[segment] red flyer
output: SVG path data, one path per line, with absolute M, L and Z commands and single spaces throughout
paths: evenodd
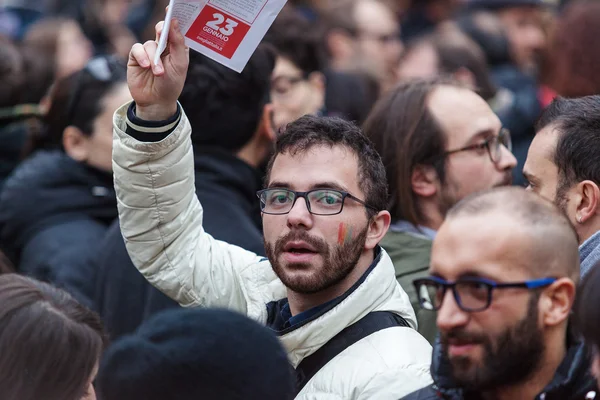
M 242 71 L 258 45 L 285 4 L 287 0 L 201 0 L 197 1 L 181 0 L 171 0 L 169 10 L 178 21 L 189 47 L 238 72 Z

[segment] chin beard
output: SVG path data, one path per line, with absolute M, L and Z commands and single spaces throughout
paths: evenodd
M 296 293 L 305 294 L 313 294 L 321 292 L 335 286 L 347 278 L 356 266 L 364 249 L 368 230 L 368 225 L 357 236 L 341 245 L 337 245 L 332 249 L 321 239 L 313 238 L 304 231 L 292 232 L 277 240 L 274 246 L 265 241 L 266 252 L 275 273 L 285 286 Z M 282 264 L 280 257 L 286 244 L 294 240 L 301 240 L 311 245 L 322 256 L 322 265 L 318 266 L 301 264 L 296 266 L 305 269 L 309 269 L 310 273 L 300 278 L 288 273 L 289 268 L 294 266 Z

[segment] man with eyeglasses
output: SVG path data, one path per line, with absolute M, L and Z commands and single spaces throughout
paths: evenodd
M 282 341 L 298 377 L 297 399 L 333 398 L 354 399 L 396 399 L 428 384 L 431 347 L 415 329 L 415 316 L 407 295 L 396 281 L 391 260 L 378 244 L 389 226 L 385 172 L 379 156 L 357 126 L 342 120 L 307 116 L 291 124 L 278 138 L 274 155 L 267 168 L 266 188 L 258 193 L 262 212 L 266 258 L 213 238 L 203 230 L 203 208 L 195 195 L 189 122 L 177 101 L 185 80 L 189 52 L 175 20 L 169 35 L 169 51 L 157 66 L 152 65 L 157 43 L 135 44 L 130 55 L 128 81 L 135 103 L 123 107 L 115 114 L 115 149 L 113 155 L 121 228 L 129 253 L 137 268 L 154 285 L 184 306 L 225 307 L 245 314 L 269 326 Z M 138 126 L 152 127 L 152 134 L 140 134 Z M 137 125 L 130 122 L 133 112 Z
M 427 274 L 432 242 L 449 209 L 466 196 L 483 190 L 511 184 L 511 171 L 517 163 L 511 152 L 512 147 L 510 133 L 502 127 L 501 123 L 484 99 L 457 81 L 440 78 L 432 78 L 402 84 L 378 102 L 364 125 L 365 134 L 372 140 L 386 167 L 390 196 L 388 208 L 392 218 L 390 230 L 381 244 L 393 260 L 398 281 L 406 289 L 417 312 L 419 330 L 432 344 L 436 336 L 435 315 L 420 310 L 416 294 L 412 288 L 412 281 Z
M 595 398 L 597 390 L 595 381 L 589 372 L 590 360 L 587 348 L 572 330 L 569 321 L 579 275 L 579 263 L 576 235 L 568 220 L 551 203 L 518 187 L 494 189 L 474 195 L 462 201 L 449 212 L 434 241 L 428 277 L 414 281 L 422 308 L 438 311 L 437 322 L 440 332 L 440 339 L 435 348 L 432 366 L 434 385 L 407 396 L 404 400 L 516 400 L 579 400 Z

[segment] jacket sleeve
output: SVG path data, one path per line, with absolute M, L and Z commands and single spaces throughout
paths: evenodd
M 114 177 L 121 228 L 129 254 L 134 264 L 150 283 L 184 306 L 226 307 L 243 313 L 247 313 L 247 286 L 253 284 L 246 279 L 240 279 L 240 274 L 257 263 L 260 259 L 257 255 L 227 243 L 218 241 L 205 232 L 202 225 L 203 211 L 195 193 L 191 127 L 183 110 L 177 121 L 167 128 L 149 124 L 146 128 L 135 125 L 133 130 L 145 129 L 144 135 L 130 135 L 132 124 L 126 114 L 134 108 L 127 105 L 120 108 L 114 115 L 113 163 Z M 162 140 L 144 139 L 154 134 Z

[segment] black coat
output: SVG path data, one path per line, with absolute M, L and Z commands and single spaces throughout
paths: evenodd
M 80 265 L 89 261 L 110 224 L 117 218 L 116 198 L 113 186 L 111 174 L 98 171 L 74 160 L 61 151 L 40 151 L 22 163 L 6 182 L 0 198 L 0 247 L 14 264 L 18 271 L 61 286 Z
M 197 151 L 195 156 L 196 192 L 204 210 L 203 226 L 207 232 L 217 239 L 236 245 L 259 254 L 264 254 L 259 204 L 256 192 L 261 186 L 260 176 L 256 170 L 228 152 L 218 149 L 203 149 L 201 153 Z M 175 307 L 178 305 L 149 284 L 133 265 L 128 255 L 117 222 L 110 229 L 102 245 L 96 261 L 94 280 L 82 279 L 80 296 L 87 297 L 103 318 L 107 329 L 112 338 L 132 332 L 148 317 L 163 309 Z M 95 287 L 84 282 L 95 282 Z
M 536 396 L 535 400 L 583 400 L 590 391 L 598 392 L 597 384 L 590 372 L 591 361 L 589 349 L 579 340 L 571 336 L 570 342 L 566 356 L 558 368 L 553 380 L 547 385 L 541 393 Z M 448 365 L 444 361 L 438 341 L 435 346 L 432 367 L 432 373 L 434 384 L 413 393 L 403 398 L 403 400 L 481 400 L 480 394 L 475 393 L 467 393 L 455 385 L 449 375 Z

